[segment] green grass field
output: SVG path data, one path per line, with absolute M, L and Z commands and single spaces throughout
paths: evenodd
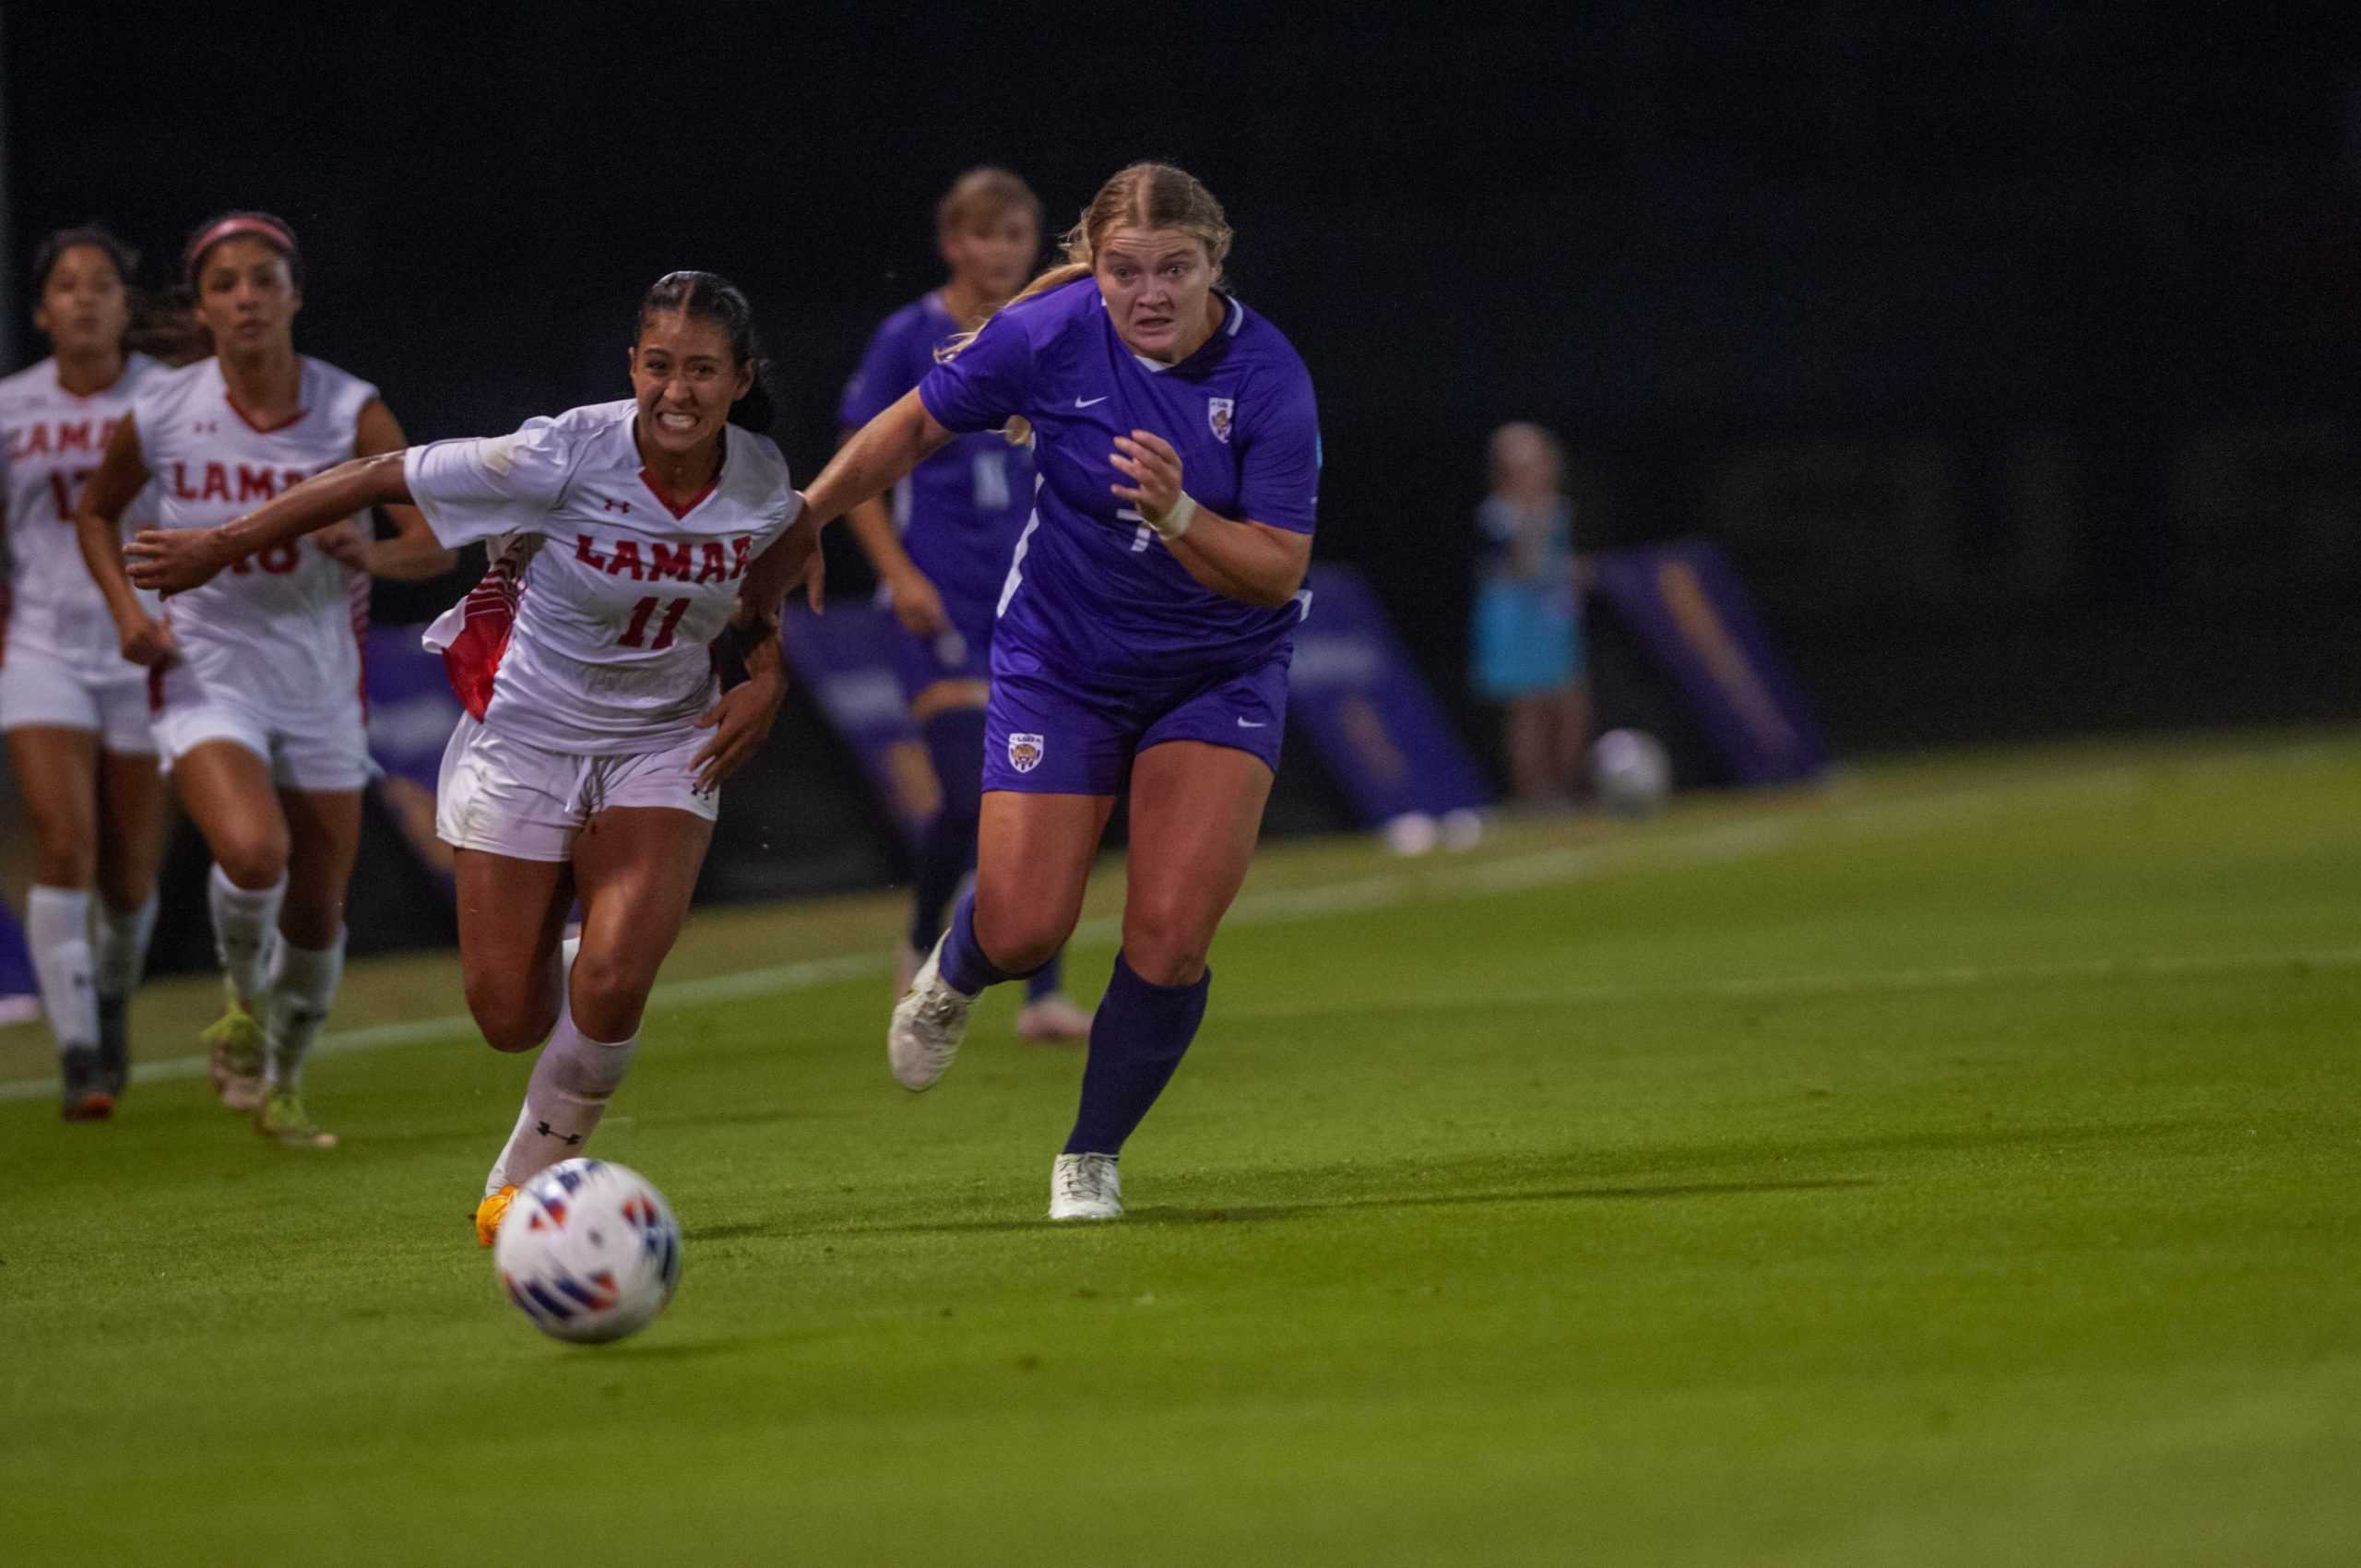
M 1208 1027 L 1125 1161 L 1129 1219 L 1094 1229 L 1038 1220 L 1074 1100 L 1077 1056 L 1014 1045 L 996 999 L 941 1087 L 913 1099 L 885 1075 L 884 953 L 899 905 L 881 897 L 701 916 L 673 958 L 638 1063 L 595 1148 L 655 1178 L 687 1228 L 685 1277 L 672 1310 L 635 1341 L 587 1350 L 545 1341 L 499 1295 L 465 1219 L 528 1070 L 472 1041 L 447 956 L 357 965 L 311 1094 L 346 1145 L 325 1157 L 266 1147 L 185 1074 L 139 1085 L 112 1125 L 60 1125 L 35 1030 L 0 1032 L 0 1561 L 467 1562 L 555 1553 L 599 1562 L 1038 1563 L 2354 1563 L 2361 1553 L 2361 735 L 2240 736 L 1879 766 L 1810 795 L 1703 801 L 1652 823 L 1518 825 L 1468 854 L 1400 862 L 1358 841 L 1267 851 L 1220 943 Z M 137 1011 L 147 1057 L 183 1056 L 209 992 L 188 980 L 152 987 Z M 1121 877 L 1110 868 L 1073 958 L 1080 991 L 1097 991 Z

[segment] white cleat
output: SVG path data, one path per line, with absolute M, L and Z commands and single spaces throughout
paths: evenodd
M 1061 1154 L 1054 1162 L 1049 1218 L 1054 1221 L 1115 1219 L 1123 1216 L 1116 1156 L 1097 1154 Z
M 1052 993 L 1025 1004 L 1017 1013 L 1015 1031 L 1020 1040 L 1034 1044 L 1071 1044 L 1087 1041 L 1095 1016 L 1061 993 Z
M 919 968 L 909 988 L 894 1008 L 887 1038 L 890 1068 L 896 1081 L 914 1093 L 930 1088 L 949 1067 L 962 1041 L 974 997 L 955 989 L 941 977 L 939 965 L 946 936 L 939 940 Z

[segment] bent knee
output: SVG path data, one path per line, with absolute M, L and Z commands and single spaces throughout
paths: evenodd
M 286 839 L 264 834 L 232 836 L 226 842 L 208 844 L 214 861 L 231 884 L 246 890 L 258 890 L 274 886 L 285 877 L 289 861 L 289 847 Z
M 586 948 L 578 955 L 571 972 L 571 1002 L 576 1024 L 594 1039 L 617 1039 L 635 1030 L 655 980 L 654 968 L 625 955 L 594 953 Z
M 1192 985 L 1205 971 L 1214 931 L 1199 928 L 1196 922 L 1153 915 L 1125 917 L 1121 952 L 1126 963 L 1142 980 L 1155 986 Z
M 976 915 L 976 935 L 979 945 L 996 967 L 1013 975 L 1029 974 L 1049 962 L 1062 947 L 1071 934 L 1074 918 L 1063 911 L 1029 909 L 987 911 L 979 901 Z
M 560 1012 L 554 997 L 532 997 L 512 985 L 469 980 L 466 990 L 470 1013 L 485 1040 L 493 1050 L 506 1053 L 528 1051 L 544 1041 L 554 1028 Z

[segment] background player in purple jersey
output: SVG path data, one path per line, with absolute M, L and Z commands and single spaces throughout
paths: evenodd
M 919 464 L 894 487 L 892 510 L 878 497 L 855 503 L 846 520 L 873 568 L 904 634 L 896 649 L 896 670 L 942 789 L 941 803 L 919 848 L 909 932 L 897 962 L 897 995 L 943 932 L 946 911 L 976 861 L 991 627 L 1013 548 L 1033 506 L 1031 452 L 989 432 L 958 436 Z M 1006 170 L 981 166 L 962 175 L 937 206 L 937 233 L 949 280 L 888 316 L 874 334 L 843 397 L 839 414 L 848 437 L 909 392 L 936 364 L 939 351 L 978 328 L 1023 285 L 1039 250 L 1040 204 L 1025 182 Z M 1054 956 L 1027 980 L 1028 1000 L 1016 1017 L 1019 1038 L 1038 1041 L 1086 1039 L 1091 1017 L 1060 993 L 1061 964 Z
M 1089 867 L 1117 795 L 1128 791 L 1132 834 L 1121 948 L 1093 1026 L 1077 1122 L 1051 1172 L 1051 1218 L 1112 1218 L 1122 1213 L 1115 1159 L 1192 1040 L 1206 1004 L 1211 938 L 1247 872 L 1279 752 L 1294 626 L 1302 616 L 1320 463 L 1316 410 L 1309 373 L 1280 332 L 1217 287 L 1232 235 L 1219 205 L 1197 180 L 1170 165 L 1137 163 L 1107 182 L 1065 239 L 1067 263 L 1037 279 L 949 360 L 850 439 L 807 493 L 815 527 L 895 482 L 958 434 L 1003 427 L 1034 444 L 1036 504 L 1011 560 L 993 636 L 978 881 L 895 1012 L 887 1043 L 896 1077 L 912 1090 L 931 1087 L 953 1060 L 973 1000 L 987 985 L 1030 972 L 1056 952 L 1075 924 Z M 780 548 L 747 597 L 765 608 L 807 566 L 811 540 L 799 532 Z

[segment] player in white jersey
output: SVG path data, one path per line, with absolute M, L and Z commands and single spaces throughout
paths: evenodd
M 156 912 L 154 887 L 161 848 L 162 795 L 148 724 L 145 671 L 120 657 L 111 614 L 82 558 L 74 524 L 77 497 L 138 387 L 161 367 L 127 348 L 136 255 L 103 227 L 59 230 L 35 257 L 36 326 L 50 340 L 54 355 L 0 381 L 0 447 L 5 449 L 7 579 L 0 591 L 0 727 L 22 799 L 34 862 L 24 922 L 42 1003 L 59 1051 L 65 1118 L 91 1121 L 110 1115 L 128 1079 L 127 1000 L 141 973 Z M 153 487 L 134 500 L 125 522 L 147 527 L 157 517 Z
M 778 448 L 760 432 L 770 418 L 750 307 L 737 289 L 708 272 L 673 272 L 645 297 L 629 362 L 635 398 L 530 421 L 508 437 L 442 442 L 338 468 L 220 530 L 142 533 L 128 548 L 134 580 L 167 591 L 191 588 L 245 553 L 279 548 L 361 507 L 413 502 L 445 545 L 494 540 L 495 565 L 483 585 L 430 631 L 469 709 L 445 752 L 438 791 L 437 833 L 455 848 L 461 958 L 469 1008 L 489 1043 L 506 1052 L 542 1047 L 515 1129 L 490 1172 L 475 1223 L 488 1245 L 518 1182 L 581 1149 L 627 1071 L 658 968 L 681 932 L 713 828 L 719 784 L 760 747 L 785 692 L 774 625 L 739 639 L 751 675 L 717 696 L 715 643 L 730 624 L 747 565 L 792 525 L 801 507 Z M 578 947 L 560 940 L 576 897 L 583 910 Z
M 184 810 L 203 833 L 215 861 L 208 901 L 230 1005 L 204 1037 L 224 1103 L 253 1113 L 257 1130 L 291 1146 L 326 1147 L 335 1140 L 314 1123 L 300 1097 L 300 1067 L 334 996 L 344 959 L 344 900 L 360 838 L 362 789 L 374 772 L 365 746 L 360 651 L 371 574 L 412 579 L 446 571 L 452 558 L 413 507 L 386 505 L 394 537 L 375 542 L 363 507 L 352 507 L 318 539 L 242 552 L 216 582 L 172 600 L 152 617 L 126 577 L 116 529 L 125 505 L 152 478 L 161 482 L 160 528 L 176 532 L 213 529 L 327 468 L 406 446 L 399 424 L 371 385 L 294 350 L 291 322 L 302 304 L 302 257 L 291 231 L 268 214 L 233 213 L 200 227 L 185 250 L 184 271 L 215 355 L 144 381 L 82 498 L 78 521 L 84 555 L 110 602 L 123 655 L 149 668 L 155 736 Z

